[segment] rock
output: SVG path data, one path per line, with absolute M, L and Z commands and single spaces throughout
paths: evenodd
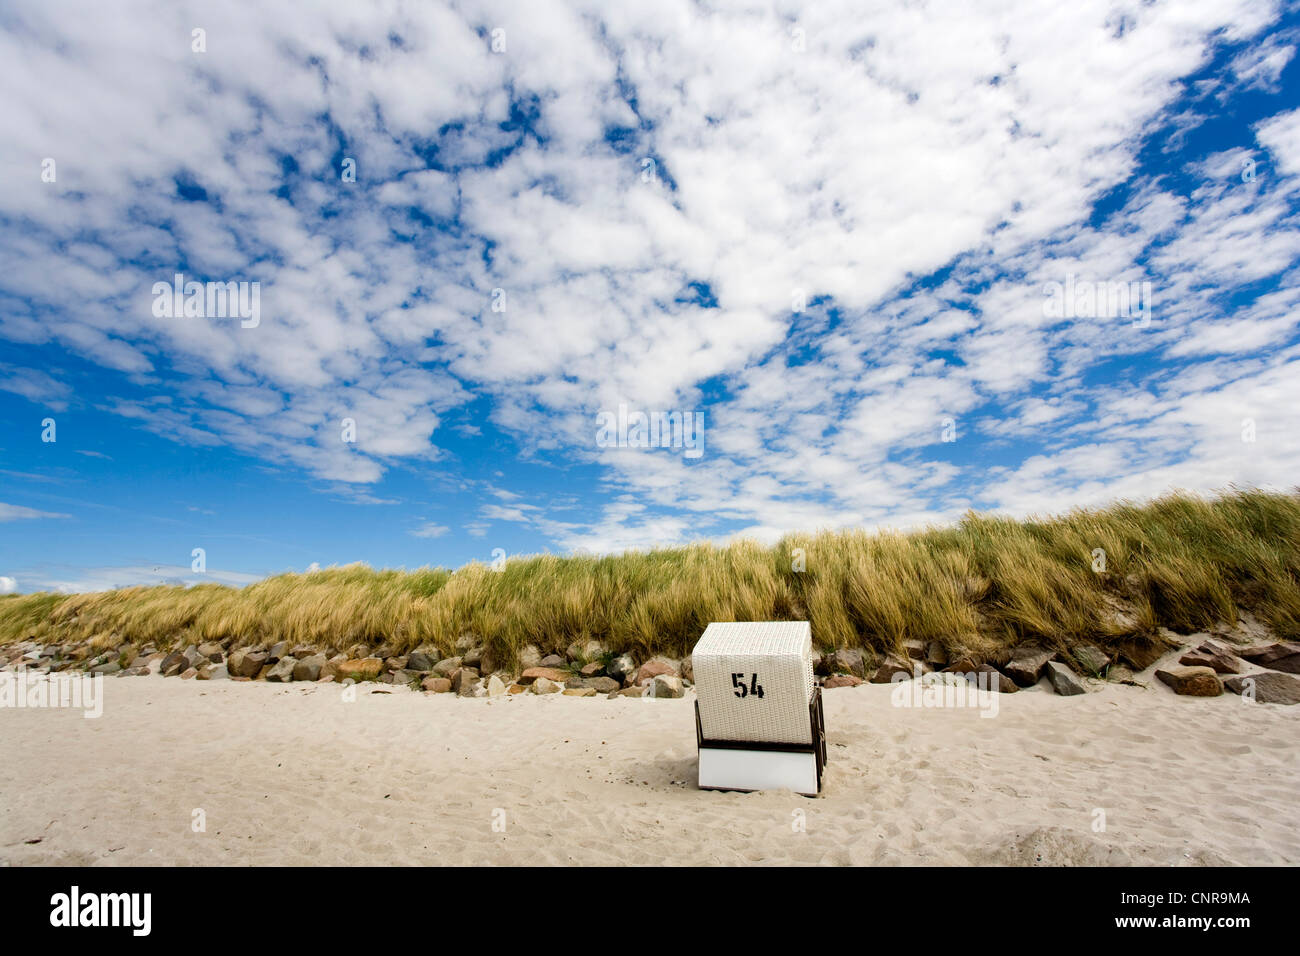
M 223 663 L 218 663 L 202 669 L 196 677 L 200 680 L 223 680 L 229 678 L 228 667 Z
M 684 686 L 680 677 L 667 674 L 657 674 L 650 680 L 648 696 L 656 698 L 680 698 L 684 696 Z
M 388 643 L 384 643 L 374 650 L 368 656 L 377 657 L 384 660 L 394 657 L 399 656 L 399 650 L 395 645 Z
M 606 667 L 607 676 L 626 684 L 636 671 L 636 666 L 631 656 L 627 654 L 623 654 L 614 658 Z
M 610 693 L 609 698 L 612 699 L 620 697 L 632 697 L 639 698 L 645 696 L 646 688 L 633 685 Z
M 542 666 L 526 669 L 517 681 L 521 684 L 528 685 L 539 679 L 544 679 L 558 683 L 569 679 L 570 675 L 568 671 Z
M 1159 639 L 1143 637 L 1132 637 L 1114 645 L 1118 657 L 1130 665 L 1136 671 L 1142 671 L 1154 664 L 1163 654 L 1177 643 L 1162 635 Z
M 1035 645 L 1017 647 L 1013 652 L 1011 658 L 1004 667 L 1005 674 L 1022 687 L 1032 686 L 1040 679 L 1048 663 L 1056 653 L 1052 650 Z
M 540 663 L 540 667 L 555 669 L 565 669 L 567 662 L 565 658 L 556 654 L 553 654 L 543 657 Z
M 949 662 L 949 656 L 944 646 L 940 641 L 935 640 L 927 643 L 924 661 L 934 667 L 939 668 L 946 666 Z
M 397 656 L 389 656 L 384 659 L 384 667 L 386 671 L 394 672 L 406 669 L 407 663 L 407 657 L 403 655 Z
M 409 655 L 406 666 L 412 670 L 423 672 L 433 671 L 436 662 L 430 655 L 424 652 L 416 651 Z
M 421 685 L 425 691 L 433 693 L 448 693 L 452 691 L 452 683 L 450 679 L 443 677 L 431 676 L 423 678 Z
M 824 689 L 834 689 L 842 687 L 854 687 L 862 684 L 863 680 L 853 675 L 845 674 L 836 674 L 826 678 L 822 685 Z
M 1240 669 L 1236 656 L 1226 649 L 1210 641 L 1205 641 L 1193 650 L 1183 655 L 1178 661 L 1182 665 L 1191 667 L 1200 666 L 1208 666 L 1220 674 L 1238 674 Z
M 1234 693 L 1253 698 L 1258 703 L 1272 703 L 1286 705 L 1294 705 L 1300 702 L 1300 679 L 1284 673 L 1270 671 L 1249 675 L 1229 677 L 1223 681 L 1225 687 Z
M 693 667 L 693 658 L 689 655 L 680 661 L 679 665 L 680 675 L 688 686 L 694 682 Z
M 861 648 L 840 648 L 830 653 L 823 661 L 823 667 L 828 668 L 828 674 L 845 673 L 860 677 L 865 677 L 867 673 L 867 661 Z
M 579 687 L 592 689 L 600 693 L 609 693 L 619 689 L 621 686 L 620 682 L 608 677 L 598 676 L 600 677 L 585 678 L 575 682 L 566 682 L 566 687 Z
M 162 662 L 160 669 L 160 673 L 165 677 L 174 676 L 187 668 L 188 664 L 184 655 L 178 651 L 173 651 L 166 656 Z
M 904 674 L 908 678 L 914 677 L 922 668 L 910 660 L 904 660 L 896 654 L 889 654 L 870 678 L 870 682 L 876 684 L 892 683 L 896 674 Z
M 336 654 L 328 659 L 321 669 L 319 680 L 341 680 L 339 673 L 339 666 L 349 659 L 344 654 Z
M 986 662 L 981 658 L 968 654 L 966 654 L 952 661 L 942 669 L 942 672 L 965 674 L 978 671 Z
M 507 688 L 505 684 L 497 675 L 493 674 L 488 679 L 486 687 L 488 696 L 493 697 L 500 696 L 506 693 Z
M 520 649 L 517 656 L 518 665 L 522 671 L 534 667 L 540 666 L 542 657 L 539 648 L 535 645 L 530 644 Z
M 457 656 L 448 658 L 438 662 L 433 668 L 433 672 L 439 676 L 450 678 L 462 665 L 462 658 Z
M 1073 657 L 1083 674 L 1090 676 L 1097 676 L 1103 673 L 1112 659 L 1099 648 L 1091 644 L 1082 644 L 1072 648 Z
M 187 646 L 181 652 L 189 666 L 196 668 L 202 664 L 209 662 L 198 650 L 196 646 Z
M 294 678 L 294 671 L 298 662 L 291 656 L 284 656 L 271 666 L 265 678 L 268 682 L 291 682 Z
M 539 676 L 534 680 L 530 686 L 531 691 L 536 694 L 552 694 L 560 692 L 562 688 L 560 684 L 544 676 Z
M 292 677 L 293 681 L 315 681 L 320 679 L 323 670 L 328 660 L 324 653 L 317 653 L 297 661 L 293 668 Z
M 232 651 L 227 661 L 227 668 L 232 676 L 252 678 L 256 676 L 267 661 L 267 655 L 262 652 L 241 648 Z M 164 672 L 166 665 L 166 661 L 164 661 Z
M 1237 652 L 1238 656 L 1257 665 L 1278 671 L 1300 675 L 1300 643 L 1274 643 L 1266 645 L 1245 648 Z
M 476 645 L 465 652 L 462 656 L 462 666 L 472 667 L 477 670 L 481 669 L 485 648 L 481 645 Z
M 300 644 L 293 647 L 290 653 L 295 659 L 300 661 L 319 652 L 314 646 L 304 644 Z
M 189 667 L 180 674 L 181 679 L 194 679 L 198 674 L 198 670 L 193 667 Z
M 368 657 L 357 660 L 348 660 L 338 664 L 336 674 L 338 681 L 346 680 L 350 678 L 357 681 L 364 680 L 372 680 L 378 678 L 382 672 L 384 662 L 378 657 Z
M 1216 697 L 1222 694 L 1223 684 L 1213 669 L 1209 667 L 1193 666 L 1195 667 L 1179 667 L 1168 670 L 1156 670 L 1155 676 L 1173 689 L 1176 694 L 1187 696 L 1208 697 Z
M 425 677 L 425 673 L 408 669 L 402 669 L 391 673 L 391 683 L 397 686 L 411 686 L 417 684 Z
M 121 665 L 115 661 L 112 661 L 94 666 L 89 670 L 93 674 L 98 674 L 109 675 L 114 674 L 122 670 Z
M 476 668 L 462 666 L 452 677 L 452 687 L 457 696 L 468 697 L 474 696 L 475 685 L 480 676 Z
M 635 681 L 636 685 L 646 685 L 655 677 L 660 675 L 677 677 L 681 676 L 677 667 L 673 662 L 664 658 L 658 657 L 652 659 L 641 666 L 636 672 Z
M 583 687 L 581 688 L 565 688 L 562 692 L 562 696 L 579 697 L 592 697 L 597 696 L 597 691 L 592 688 Z
M 198 645 L 198 653 L 210 661 L 216 663 L 222 662 L 224 651 L 223 647 L 219 644 L 209 642 Z
M 911 639 L 903 642 L 903 648 L 908 657 L 913 660 L 922 661 L 926 660 L 928 648 L 926 642 L 918 639 Z
M 371 656 L 369 645 L 358 643 L 347 650 L 346 655 L 349 659 L 362 659 Z
M 1018 691 L 1019 687 L 1013 680 L 991 665 L 985 663 L 974 671 L 966 673 L 967 679 L 983 689 L 1000 693 L 1013 693 Z
M 1124 664 L 1113 664 L 1107 671 L 1106 677 L 1110 681 L 1125 684 L 1135 684 L 1135 673 L 1130 667 Z
M 1084 694 L 1088 691 L 1083 684 L 1070 668 L 1061 663 L 1048 660 L 1045 665 L 1045 672 L 1056 693 L 1062 696 L 1072 696 Z
M 287 641 L 280 641 L 273 644 L 267 655 L 267 663 L 272 664 L 278 663 L 280 659 L 288 655 L 289 650 Z
M 507 693 L 510 695 L 514 695 L 528 692 L 531 686 L 513 683 L 508 686 Z
M 604 665 L 598 662 L 592 662 L 586 664 L 581 667 L 579 673 L 584 677 L 595 677 L 601 675 L 604 669 Z

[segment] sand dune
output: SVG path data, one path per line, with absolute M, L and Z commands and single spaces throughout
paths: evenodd
M 337 685 L 282 685 L 130 678 L 106 680 L 104 715 L 90 721 L 74 710 L 0 709 L 0 861 L 11 865 L 342 864 L 1294 864 L 1300 862 L 1300 832 L 1293 826 L 1300 789 L 1300 707 L 1249 704 L 1230 694 L 1216 699 L 1178 698 L 1158 683 L 1144 689 L 1110 684 L 1084 697 L 1060 698 L 1036 688 L 999 699 L 999 716 L 983 719 L 976 710 L 894 708 L 888 685 L 835 690 L 826 695 L 830 759 L 822 797 L 697 791 L 692 700 L 583 699 L 533 696 L 470 700 L 368 684 L 348 703 Z M 196 808 L 205 814 L 206 832 L 191 829 Z

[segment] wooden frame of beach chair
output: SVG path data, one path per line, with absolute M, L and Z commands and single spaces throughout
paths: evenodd
M 697 699 L 695 704 L 700 789 L 749 791 L 785 788 L 811 797 L 820 792 L 827 756 L 821 690 L 813 678 L 809 622 L 714 623 L 709 625 L 691 653 Z

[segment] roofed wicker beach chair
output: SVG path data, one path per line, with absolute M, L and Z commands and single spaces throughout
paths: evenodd
M 765 622 L 719 623 L 710 623 L 691 653 L 696 693 L 696 723 L 699 758 L 698 786 L 702 789 L 753 791 L 784 788 L 810 796 L 818 794 L 827 757 L 821 691 L 813 676 L 809 622 Z

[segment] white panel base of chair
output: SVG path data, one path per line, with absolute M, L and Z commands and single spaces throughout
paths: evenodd
M 708 789 L 754 791 L 776 789 L 788 789 L 807 796 L 816 796 L 819 790 L 817 758 L 813 752 L 793 752 L 711 748 L 704 746 L 699 749 L 699 788 Z

